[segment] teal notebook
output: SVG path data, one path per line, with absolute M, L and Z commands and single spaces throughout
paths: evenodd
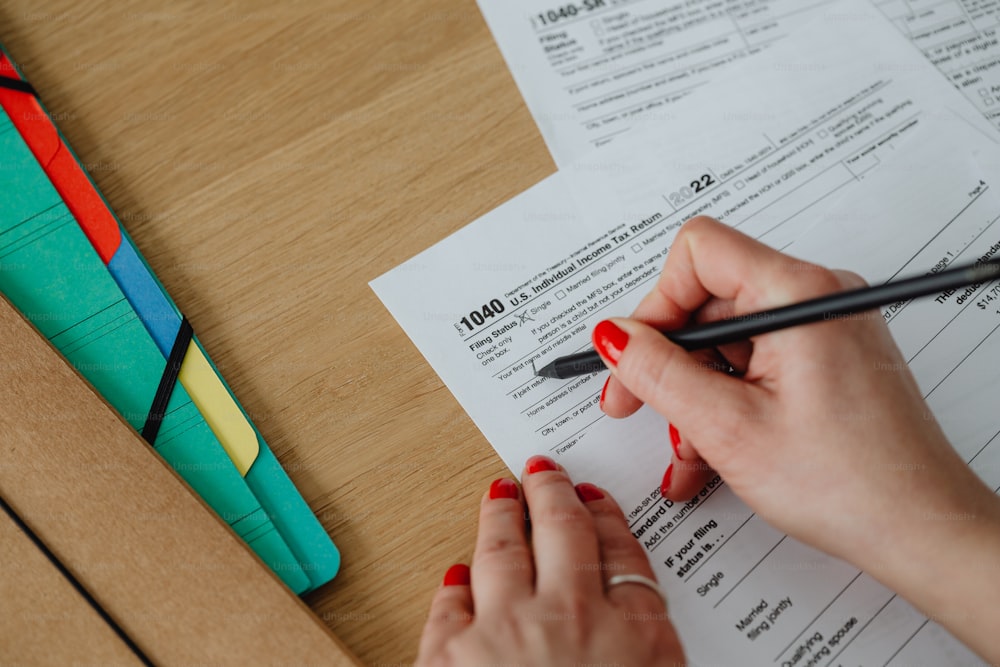
M 13 121 L 5 112 L 0 120 L 0 155 L 3 160 L 0 189 L 9 204 L 0 216 L 0 289 L 138 431 L 148 424 L 152 405 L 182 320 L 179 313 L 127 235 L 106 206 L 36 99 L 21 91 L 2 90 L 0 98 L 6 110 L 15 105 L 33 104 L 42 112 L 27 124 L 28 113 Z M 294 592 L 306 592 L 331 579 L 339 567 L 339 553 L 195 338 L 181 350 L 180 382 L 174 382 L 154 439 L 156 449 L 279 576 Z M 94 231 L 96 212 L 107 216 L 119 241 L 112 254 Z M 233 427 L 252 441 L 252 451 L 233 451 Z M 38 154 L 54 144 L 62 162 Z M 184 386 L 199 390 L 192 401 Z M 59 188 L 77 199 L 62 200 Z M 218 410 L 224 401 L 232 404 L 228 412 Z M 109 256 L 106 266 L 100 251 Z

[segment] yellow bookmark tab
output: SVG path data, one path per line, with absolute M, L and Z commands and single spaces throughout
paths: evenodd
M 254 430 L 221 381 L 200 347 L 192 340 L 182 363 L 178 378 L 241 475 L 245 476 L 259 455 L 259 444 Z

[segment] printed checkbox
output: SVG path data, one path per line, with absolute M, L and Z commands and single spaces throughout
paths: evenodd
M 980 95 L 980 96 L 985 97 L 989 96 L 989 89 L 987 88 L 982 88 L 978 91 Z
M 557 290 L 555 293 L 556 298 L 561 300 L 565 298 L 566 294 L 564 290 Z
M 820 129 L 818 133 L 819 138 L 824 139 L 822 138 L 826 138 L 829 134 L 828 130 L 824 129 Z
M 734 186 L 737 190 L 742 190 L 745 186 L 745 182 L 742 180 L 739 180 L 735 181 Z
M 634 253 L 638 253 L 642 251 L 642 247 L 640 244 L 636 243 L 631 246 L 631 250 L 632 249 Z
M 985 98 L 984 99 L 984 104 L 987 106 L 992 106 L 994 103 L 994 99 L 989 97 Z

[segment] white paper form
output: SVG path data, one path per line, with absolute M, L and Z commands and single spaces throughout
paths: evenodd
M 873 284 L 924 273 L 936 273 L 954 265 L 999 258 L 1000 250 L 1000 151 L 980 146 L 976 156 L 956 146 L 947 151 L 940 136 L 928 141 L 925 129 L 903 151 L 905 161 L 896 157 L 874 175 L 848 206 L 846 201 L 817 216 L 818 224 L 786 250 L 797 257 L 859 272 Z M 1000 415 L 996 415 L 994 390 L 1000 380 L 1000 284 L 993 282 L 947 291 L 933 297 L 896 303 L 882 308 L 882 314 L 931 407 L 952 443 L 989 486 L 1000 491 Z M 892 197 L 877 192 L 878 183 L 890 179 L 922 184 L 945 178 L 952 192 L 942 197 L 943 185 L 932 189 L 911 188 L 906 196 Z M 970 134 L 961 143 L 974 148 L 977 138 Z
M 674 117 L 667 106 L 709 82 L 723 67 L 757 53 L 784 36 L 810 14 L 810 9 L 829 4 L 829 0 L 578 0 L 479 0 L 479 5 L 557 165 L 563 167 L 629 129 L 639 118 L 669 123 Z
M 828 0 L 481 0 L 479 5 L 556 163 L 562 168 L 642 122 L 669 123 L 676 119 L 671 104 L 704 86 L 733 64 L 756 54 L 784 38 L 831 2 Z M 871 0 L 987 118 L 1000 127 L 1000 4 L 994 0 Z M 726 100 L 702 98 L 705 104 L 729 104 Z
M 867 3 L 844 2 L 817 26 L 809 26 L 757 59 L 754 81 L 742 76 L 720 93 L 732 101 L 728 108 L 703 109 L 693 98 L 677 103 L 679 119 L 657 135 L 629 136 L 550 178 L 374 282 L 374 289 L 512 470 L 519 471 L 529 455 L 548 452 L 580 480 L 589 480 L 608 488 L 620 502 L 671 599 L 677 625 L 695 664 L 808 664 L 813 653 L 822 654 L 816 664 L 830 664 L 850 639 L 879 657 L 896 650 L 923 621 L 905 605 L 893 601 L 878 614 L 874 631 L 860 632 L 885 603 L 883 589 L 859 584 L 848 596 L 835 593 L 859 576 L 855 570 L 790 540 L 755 517 L 716 478 L 693 501 L 677 505 L 659 497 L 658 485 L 670 455 L 664 419 L 646 409 L 626 421 L 605 419 L 597 406 L 601 375 L 560 382 L 532 377 L 531 362 L 585 349 L 592 326 L 605 317 L 629 313 L 658 275 L 667 249 L 681 222 L 699 212 L 711 214 L 778 247 L 788 246 L 811 221 L 811 209 L 838 196 L 849 197 L 901 141 L 948 106 L 966 111 L 968 121 L 937 120 L 945 137 L 956 124 L 978 125 L 977 143 L 987 143 L 993 128 L 937 73 Z
M 876 4 L 946 77 L 970 99 L 991 122 L 1000 127 L 1000 3 L 995 0 L 873 0 Z
M 991 259 L 1000 254 L 1000 157 L 995 146 L 983 149 L 989 158 L 981 164 L 971 156 L 980 141 L 974 134 L 934 132 L 933 124 L 924 128 L 886 164 L 867 178 L 864 185 L 820 217 L 820 223 L 787 250 L 804 259 L 859 272 L 873 284 L 928 273 L 935 273 L 955 265 Z M 916 378 L 931 409 L 957 451 L 995 492 L 1000 491 L 1000 414 L 996 412 L 995 389 L 1000 379 L 1000 284 L 996 281 L 941 293 L 929 298 L 898 302 L 882 309 L 882 314 Z M 875 610 L 860 628 L 850 636 L 837 660 L 842 664 L 884 664 L 871 661 L 868 645 L 887 646 L 878 634 L 887 623 L 899 622 L 908 627 L 905 642 L 895 649 L 885 664 L 982 664 L 942 629 L 916 613 L 889 591 L 862 575 L 831 592 L 848 603 L 861 595 L 870 596 Z M 824 621 L 825 612 L 802 631 L 805 637 Z M 944 521 L 956 518 L 943 513 L 926 519 Z M 900 614 L 893 622 L 883 618 L 886 613 Z

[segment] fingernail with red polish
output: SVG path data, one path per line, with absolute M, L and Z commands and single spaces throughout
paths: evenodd
M 683 457 L 679 454 L 679 448 L 681 444 L 681 436 L 675 426 L 671 423 L 669 426 L 669 432 L 671 443 L 675 457 L 680 461 L 683 461 Z
M 661 496 L 666 497 L 668 495 L 671 483 L 673 468 L 673 464 L 671 463 L 666 470 L 661 483 Z
M 548 457 L 540 455 L 536 455 L 529 458 L 526 463 L 526 469 L 528 474 L 531 474 L 543 471 L 557 471 L 560 469 L 558 464 Z
M 581 501 L 585 503 L 597 500 L 603 499 L 605 496 L 598 487 L 590 483 L 580 483 L 575 486 L 576 492 Z
M 603 320 L 596 326 L 592 334 L 592 342 L 597 351 L 614 366 L 616 366 L 628 341 L 628 334 L 612 322 L 608 320 Z
M 489 489 L 489 495 L 490 499 L 498 499 L 503 498 L 515 500 L 519 498 L 519 492 L 517 484 L 513 480 L 505 478 L 501 478 L 492 482 Z
M 471 579 L 469 566 L 462 564 L 455 564 L 446 571 L 443 581 L 443 586 L 469 586 Z
M 606 380 L 603 386 L 600 396 L 600 406 L 602 409 L 605 401 L 605 396 L 611 379 L 609 376 Z

